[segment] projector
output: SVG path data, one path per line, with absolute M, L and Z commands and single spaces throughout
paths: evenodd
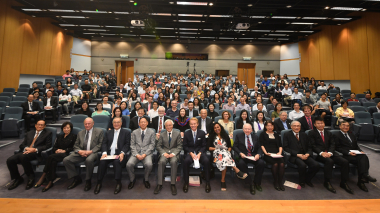
M 131 20 L 131 25 L 137 27 L 144 27 L 145 25 L 144 21 L 140 20 Z
M 248 23 L 239 23 L 236 25 L 236 29 L 240 30 L 244 30 L 249 28 L 250 26 L 250 24 Z

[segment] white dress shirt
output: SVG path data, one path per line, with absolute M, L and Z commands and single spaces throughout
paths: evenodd
M 111 145 L 111 154 L 112 152 L 112 148 L 114 144 L 115 148 L 114 152 L 116 152 L 116 149 L 118 149 L 117 145 L 119 133 L 120 133 L 120 129 L 116 130 L 115 128 L 114 130 L 114 134 L 113 141 Z M 103 152 L 102 155 L 108 154 L 107 153 L 107 152 Z M 125 153 L 123 152 L 121 151 L 121 153 Z
M 51 106 L 51 98 L 47 98 L 47 102 L 46 106 Z
M 201 130 L 203 130 L 207 135 L 206 123 L 206 119 L 201 118 Z
M 292 91 L 289 87 L 286 91 L 285 87 L 282 91 L 282 95 L 288 95 L 288 96 L 292 95 Z
M 298 112 L 294 110 L 290 112 L 289 115 L 289 119 L 294 120 L 296 119 L 304 116 L 304 113 L 300 110 L 298 111 L 300 112 Z
M 257 110 L 259 110 L 257 108 L 257 104 L 256 104 L 252 107 L 252 111 Z M 262 111 L 267 111 L 266 106 L 263 105 L 263 107 Z
M 293 93 L 291 97 L 292 97 L 293 101 L 295 99 L 302 99 L 303 95 L 303 94 L 298 92 L 297 94 L 295 93 Z
M 92 136 L 93 128 L 91 128 L 88 132 L 87 134 L 89 134 L 87 146 L 87 149 L 85 150 L 89 151 L 90 149 Z M 86 138 L 86 133 L 85 136 Z

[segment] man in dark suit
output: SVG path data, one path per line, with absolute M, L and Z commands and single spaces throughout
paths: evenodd
M 367 156 L 360 148 L 357 143 L 356 137 L 351 133 L 349 131 L 350 126 L 348 121 L 342 121 L 339 126 L 340 130 L 341 130 L 338 134 L 335 139 L 336 145 L 336 150 L 341 153 L 342 153 L 344 158 L 351 163 L 357 165 L 358 171 L 358 182 L 357 184 L 360 189 L 368 193 L 368 190 L 364 183 L 372 182 L 376 182 L 377 180 L 369 175 L 369 160 Z M 356 154 L 350 151 L 355 149 L 363 154 Z
M 127 90 L 125 89 L 123 84 L 119 84 L 121 85 L 115 90 L 118 91 L 121 93 L 127 93 Z
M 301 124 L 301 132 L 305 132 L 307 130 L 313 130 L 314 128 L 313 124 L 314 124 L 315 119 L 314 116 L 311 116 L 311 107 L 308 105 L 304 105 L 303 108 L 304 116 L 298 119 L 298 120 Z
M 311 144 L 309 139 L 306 133 L 300 132 L 301 126 L 300 122 L 294 120 L 291 124 L 291 131 L 284 133 L 283 144 L 284 151 L 290 153 L 289 162 L 297 165 L 299 174 L 299 184 L 303 189 L 305 186 L 305 182 L 308 186 L 313 187 L 311 180 L 315 175 L 318 171 L 320 166 L 312 157 L 313 153 Z
M 185 153 L 183 164 L 183 176 L 185 184 L 184 185 L 183 190 L 186 194 L 188 192 L 189 184 L 189 168 L 192 163 L 197 159 L 201 165 L 202 164 L 205 173 L 206 185 L 205 190 L 207 194 L 211 191 L 210 180 L 210 164 L 209 159 L 206 154 L 207 142 L 205 136 L 205 132 L 201 130 L 198 130 L 198 119 L 192 117 L 189 122 L 190 124 L 190 131 L 185 131 L 183 141 L 183 149 Z
M 373 107 L 370 107 L 368 110 L 368 111 L 371 115 L 372 117 L 373 115 L 373 113 L 378 112 L 380 112 L 380 101 L 379 103 L 378 101 L 377 106 Z
M 42 111 L 38 103 L 33 101 L 33 99 L 34 99 L 32 94 L 31 94 L 29 95 L 28 96 L 28 100 L 25 102 L 21 104 L 21 106 L 23 109 L 23 119 L 25 120 L 25 124 L 27 131 L 30 131 L 30 128 L 31 118 L 34 118 L 36 122 L 37 121 L 41 119 L 40 118 L 39 112 L 41 112 Z
M 264 160 L 260 158 L 262 151 L 258 139 L 257 135 L 253 134 L 252 127 L 250 124 L 244 124 L 243 129 L 244 133 L 236 134 L 236 139 L 233 145 L 233 149 L 235 153 L 239 155 L 239 160 L 237 164 L 238 169 L 244 173 L 248 174 L 247 178 L 245 178 L 245 183 L 250 183 L 250 192 L 253 196 L 255 193 L 255 189 L 262 191 L 261 183 L 262 177 L 263 171 L 264 173 L 265 164 Z M 249 176 L 247 163 L 251 163 L 255 165 L 255 174 L 254 179 L 252 184 L 252 178 L 250 174 Z M 255 161 L 245 158 L 248 157 L 254 157 Z
M 208 118 L 207 115 L 207 111 L 206 109 L 202 109 L 200 112 L 200 118 L 198 118 L 198 122 L 199 124 L 197 128 L 200 130 L 203 130 L 206 134 L 206 135 L 210 132 L 211 128 L 211 127 L 213 123 L 212 119 Z
M 321 117 L 317 117 L 314 122 L 315 128 L 308 133 L 309 139 L 310 139 L 313 151 L 318 155 L 316 160 L 324 164 L 324 187 L 331 192 L 336 193 L 336 190 L 332 186 L 330 182 L 332 176 L 334 164 L 340 165 L 341 176 L 341 180 L 340 187 L 347 191 L 348 193 L 353 194 L 353 192 L 350 188 L 347 183 L 349 176 L 349 162 L 345 159 L 335 152 L 335 142 L 332 133 L 329 131 L 324 129 L 325 125 L 324 121 Z
M 140 118 L 145 117 L 144 114 L 145 116 L 145 109 L 141 107 L 140 109 L 139 107 L 138 113 L 137 111 L 138 115 L 139 116 L 136 116 L 130 120 L 130 123 L 129 128 L 130 128 L 132 132 L 137 129 L 139 128 L 139 122 Z M 149 124 L 150 119 L 146 119 L 148 120 L 148 126 Z
M 32 88 L 30 88 L 28 94 L 33 94 L 35 89 L 39 87 L 38 86 L 37 83 L 33 83 L 32 86 Z
M 130 149 L 131 133 L 127 130 L 121 128 L 122 124 L 122 120 L 119 116 L 119 118 L 114 118 L 112 122 L 113 126 L 113 130 L 108 130 L 106 134 L 102 143 L 102 149 L 101 147 L 102 155 L 98 168 L 98 181 L 94 191 L 95 195 L 99 193 L 102 186 L 102 182 L 105 175 L 107 171 L 107 166 L 112 163 L 115 175 L 115 179 L 117 183 L 113 194 L 118 194 L 121 190 L 122 186 L 121 181 L 122 172 L 122 168 L 127 162 L 126 154 Z M 114 157 L 115 155 L 115 159 L 105 160 L 101 160 L 109 155 Z
M 24 140 L 19 147 L 19 152 L 8 158 L 6 163 L 10 172 L 11 178 L 13 180 L 15 180 L 8 190 L 12 190 L 18 187 L 24 180 L 20 175 L 17 164 L 21 164 L 28 179 L 26 187 L 27 190 L 33 187 L 34 183 L 34 175 L 33 168 L 30 161 L 36 160 L 41 161 L 41 155 L 42 151 L 52 147 L 52 132 L 45 129 L 46 125 L 45 120 L 39 120 L 35 125 L 36 130 L 30 131 L 26 134 Z
M 153 97 L 151 96 L 147 96 L 147 100 L 148 102 L 143 104 L 143 107 L 147 113 L 150 109 L 153 109 Z
M 167 163 L 169 162 L 171 167 L 171 189 L 172 195 L 177 195 L 177 190 L 175 185 L 176 183 L 178 162 L 180 157 L 180 153 L 182 149 L 182 145 L 181 132 L 179 131 L 173 130 L 173 125 L 174 123 L 171 119 L 165 122 L 166 131 L 160 134 L 158 141 L 156 145 L 156 149 L 159 153 L 158 168 L 158 183 L 156 189 L 154 190 L 154 194 L 158 194 L 161 190 L 163 186 L 164 172 Z
M 274 123 L 275 129 L 275 131 L 280 132 L 283 130 L 286 130 L 291 129 L 291 125 L 292 120 L 288 119 L 287 116 L 287 112 L 285 111 L 281 111 L 279 115 L 280 115 L 279 119 L 275 119 Z
M 156 133 L 159 134 L 160 134 L 161 130 L 164 129 L 165 129 L 165 125 L 164 125 L 166 120 L 170 119 L 170 117 L 166 116 L 165 115 L 165 108 L 163 106 L 159 106 L 161 107 L 158 107 L 158 116 L 152 118 L 152 122 L 150 124 L 149 128 L 151 128 L 155 129 Z M 159 136 L 158 134 L 158 136 L 157 139 Z
M 276 98 L 273 98 L 272 100 L 272 104 L 267 104 L 266 109 L 267 107 L 267 112 L 269 113 L 272 109 L 274 112 L 275 106 L 278 102 Z M 270 114 L 269 116 L 271 116 Z
M 194 117 L 199 116 L 198 112 L 199 111 L 194 109 L 194 104 L 193 102 L 189 102 L 188 104 L 188 108 L 185 113 L 186 113 L 186 116 L 190 118 Z
M 56 121 L 57 109 L 58 105 L 58 101 L 57 97 L 53 97 L 52 95 L 53 95 L 52 91 L 49 90 L 46 95 L 46 96 L 43 100 L 44 107 L 45 113 L 48 111 L 50 111 L 52 114 L 52 123 L 53 125 Z

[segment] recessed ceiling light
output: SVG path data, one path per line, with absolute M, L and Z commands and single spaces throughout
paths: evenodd
M 345 21 L 350 20 L 353 18 L 334 18 L 331 20 L 342 20 L 344 21 L 347 20 Z
M 305 25 L 309 25 L 318 24 L 316 23 L 311 23 L 297 22 L 293 22 L 290 24 L 294 24 Z
M 87 13 L 107 13 L 107 11 L 98 11 L 94 10 L 96 11 L 92 10 L 83 10 L 80 12 Z
M 266 18 L 266 16 L 250 16 L 250 18 Z
M 113 12 L 116 14 L 129 14 L 129 12 Z
M 187 2 L 177 1 L 177 5 L 187 5 L 202 6 L 207 6 L 207 2 Z M 211 2 L 210 4 L 212 4 Z
M 261 24 L 263 22 L 258 22 L 258 24 Z
M 233 17 L 232 15 L 209 15 L 209 17 L 217 18 L 220 17 L 226 18 Z
M 336 25 L 340 25 L 342 24 L 338 24 Z
M 152 15 L 165 16 L 171 16 L 171 13 L 151 13 L 148 15 Z
M 120 18 L 115 18 L 117 20 Z
M 21 10 L 26 11 L 32 12 L 43 11 L 40 9 L 32 9 L 24 8 Z
M 246 5 L 249 7 L 250 7 L 254 6 L 251 4 Z
M 32 15 L 32 17 L 37 17 L 34 15 Z
M 169 2 L 169 4 L 174 4 L 174 2 Z
M 178 20 L 178 22 L 202 22 L 199 20 Z
M 79 25 L 82 27 L 100 27 L 100 25 Z
M 322 20 L 329 18 L 327 17 L 304 17 L 301 19 L 309 19 Z
M 110 26 L 106 25 L 105 27 L 112 28 L 125 28 L 125 26 Z
M 209 2 L 209 6 L 213 6 L 213 5 L 212 1 L 210 4 Z
M 331 9 L 329 8 L 331 7 L 327 6 L 323 9 Z
M 363 9 L 360 11 L 366 11 L 368 9 Z
M 203 15 L 201 14 L 178 14 L 178 16 L 183 16 L 196 17 L 203 17 Z
M 293 7 L 290 5 L 285 6 L 288 8 L 289 8 Z
M 107 31 L 104 29 L 86 29 L 89 31 Z
M 71 10 L 57 9 L 48 9 L 48 11 L 53 12 L 75 12 L 77 11 Z
M 76 26 L 73 24 L 58 24 L 61 26 L 66 26 L 64 27 L 72 26 Z
M 359 11 L 363 9 L 364 8 L 360 8 L 346 7 L 332 7 L 331 10 L 339 10 L 354 11 Z
M 60 16 L 63 18 L 85 18 L 87 17 L 81 16 Z
M 272 18 L 281 19 L 296 19 L 297 17 L 283 16 L 272 16 Z

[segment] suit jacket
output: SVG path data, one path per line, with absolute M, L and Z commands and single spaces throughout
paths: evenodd
M 324 130 L 323 132 L 325 141 L 323 141 L 321 136 L 318 130 L 316 128 L 311 131 L 308 134 L 312 148 L 312 149 L 315 153 L 319 155 L 321 152 L 325 152 L 325 151 L 333 153 L 333 155 L 336 155 L 335 150 L 335 143 L 334 138 L 331 132 L 327 130 Z
M 284 126 L 281 120 L 282 119 L 275 119 L 274 123 L 275 131 L 280 132 L 283 130 L 285 130 Z M 293 120 L 287 119 L 286 118 L 286 123 L 288 127 L 288 129 L 291 129 L 291 125 L 290 125 L 292 121 Z
M 41 160 L 41 155 L 42 151 L 46 150 L 52 147 L 52 132 L 51 132 L 48 130 L 44 129 L 40 134 L 36 140 L 34 144 L 33 148 L 36 148 L 38 151 L 37 155 L 38 160 Z M 36 130 L 34 130 L 27 132 L 25 135 L 24 141 L 20 144 L 19 148 L 19 152 L 23 152 L 23 150 L 31 145 L 35 136 Z
M 27 113 L 28 111 L 29 113 L 29 104 L 27 100 L 26 102 L 22 103 L 21 106 L 23 109 L 23 114 L 26 115 Z M 40 107 L 39 103 L 38 103 L 34 101 L 32 103 L 32 111 L 37 111 L 41 112 L 42 111 Z
M 131 152 L 132 156 L 136 156 L 137 154 L 141 155 L 143 154 L 150 155 L 153 153 L 155 146 L 155 137 L 156 139 L 155 133 L 152 129 L 146 128 L 146 129 L 143 142 L 141 139 L 141 129 L 137 129 L 132 132 L 131 137 Z
M 155 129 L 158 134 L 159 132 L 158 133 L 159 127 L 159 116 L 155 116 L 157 117 L 152 118 L 152 122 L 150 123 L 149 128 L 151 128 Z M 171 119 L 170 117 L 166 116 L 164 116 L 164 119 L 162 125 L 162 129 L 165 129 L 165 125 L 164 124 L 166 120 Z
M 147 113 L 148 111 L 148 103 L 149 105 L 148 101 L 147 103 L 144 103 L 142 107 L 144 108 Z M 154 102 L 150 103 L 150 110 L 151 109 L 153 109 L 153 103 Z
M 73 152 L 73 147 L 77 137 L 77 135 L 76 135 L 71 132 L 70 134 L 66 136 L 66 138 L 65 139 L 64 134 L 58 134 L 52 150 L 52 153 L 54 153 L 57 151 L 55 150 L 61 149 L 66 151 L 65 154 L 68 155 L 69 155 L 72 150 Z
M 256 116 L 259 111 L 258 110 L 254 110 L 252 113 L 252 117 L 254 121 L 256 117 Z M 267 111 L 261 111 L 264 113 L 264 117 L 270 117 Z
M 127 93 L 127 91 L 124 87 L 122 90 L 122 93 Z M 116 89 L 120 91 L 120 87 L 116 87 L 118 88 Z
M 189 154 L 191 152 L 195 153 L 193 154 L 198 154 L 200 151 L 202 154 L 206 154 L 207 142 L 205 136 L 205 132 L 201 130 L 197 130 L 197 136 L 196 134 L 195 144 L 192 130 L 190 128 L 190 131 L 186 131 L 184 134 L 183 143 L 183 147 L 185 154 Z
M 267 104 L 266 109 L 267 107 L 268 114 L 271 110 L 275 110 L 273 109 L 275 108 L 273 104 Z
M 357 150 L 362 151 L 358 145 L 357 142 L 356 137 L 351 133 L 347 133 L 351 140 L 351 141 L 346 138 L 341 131 L 340 133 L 339 131 L 338 136 L 335 136 L 336 150 L 344 155 L 349 155 L 350 150 Z
M 206 129 L 208 134 L 211 130 L 212 124 L 213 124 L 213 120 L 209 118 L 206 118 Z M 199 131 L 201 128 L 201 122 L 202 118 L 198 118 L 198 125 L 199 123 L 198 128 Z
M 140 117 L 137 116 L 133 117 L 130 121 L 130 123 L 129 128 L 130 128 L 132 132 L 137 129 L 139 128 L 138 118 Z M 148 127 L 150 123 L 150 119 L 148 119 L 147 116 L 143 116 L 146 117 L 148 121 Z
M 235 140 L 233 145 L 233 149 L 239 156 L 241 152 L 242 153 L 246 155 L 249 153 L 245 144 L 245 140 L 246 136 L 244 132 L 236 135 Z M 252 156 L 256 156 L 257 154 L 261 155 L 262 153 L 262 152 L 259 141 L 257 135 L 252 132 L 251 135 L 252 140 L 251 143 L 253 144 L 253 148 L 252 153 L 251 151 Z
M 127 153 L 130 149 L 131 134 L 128 130 L 121 128 L 118 136 L 117 147 L 117 148 L 115 151 L 115 155 L 119 155 L 122 151 L 126 156 Z M 107 155 L 110 155 L 111 151 L 111 147 L 114 139 L 114 134 L 115 130 L 113 129 L 107 131 L 105 137 L 103 137 L 102 147 L 101 148 L 101 152 L 107 152 Z
M 373 113 L 378 112 L 377 108 L 375 105 L 374 107 L 370 107 L 368 110 L 368 111 L 371 115 L 372 117 L 373 115 Z
M 306 116 L 303 116 L 297 120 L 301 123 L 301 132 L 305 132 L 306 130 L 310 130 L 309 127 L 309 126 L 305 117 Z M 315 118 L 314 116 L 311 116 L 312 124 L 313 126 Z M 314 125 L 313 128 L 314 129 L 315 129 Z
M 179 157 L 179 155 L 182 149 L 182 140 L 180 132 L 172 129 L 171 142 L 169 147 L 169 140 L 168 135 L 166 130 L 161 133 L 157 143 L 156 148 L 160 156 L 165 153 L 171 154 L 171 153 Z
M 57 97 L 53 97 L 52 95 L 51 99 L 50 104 L 53 108 L 56 108 L 58 105 L 58 99 Z M 45 107 L 47 104 L 47 98 L 46 96 L 43 100 L 43 103 Z
M 102 144 L 104 136 L 103 130 L 102 129 L 93 127 L 92 132 L 90 146 L 90 150 L 94 153 L 96 153 L 100 151 Z M 81 150 L 85 150 L 84 143 L 85 138 L 86 130 L 84 129 L 77 134 L 77 138 L 76 141 L 74 145 L 74 152 L 77 153 Z
M 296 137 L 292 131 L 284 133 L 283 143 L 283 147 L 286 152 L 290 153 L 291 157 L 290 155 L 289 162 L 294 163 L 297 157 L 297 154 L 307 154 L 307 152 L 310 156 L 308 157 L 312 157 L 312 147 L 309 139 L 306 133 L 300 132 L 299 133 L 299 139 L 298 141 Z M 305 153 L 301 153 L 301 149 L 300 144 Z
M 194 109 L 193 110 L 193 117 L 199 116 L 199 114 L 198 110 Z M 188 115 L 189 117 L 189 109 L 185 110 L 187 112 L 185 113 L 187 117 Z

